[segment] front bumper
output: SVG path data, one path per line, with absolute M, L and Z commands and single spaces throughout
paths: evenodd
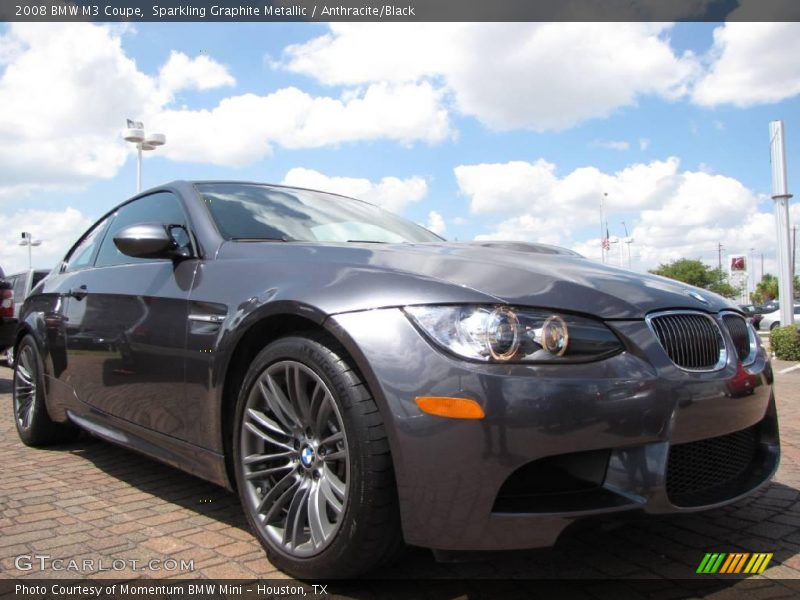
M 762 485 L 776 470 L 779 458 L 779 441 L 770 364 L 763 350 L 746 370 L 732 357 L 721 371 L 694 374 L 675 367 L 643 321 L 620 321 L 608 323 L 623 341 L 627 351 L 597 363 L 566 365 L 489 365 L 464 362 L 434 349 L 417 331 L 398 308 L 335 315 L 329 322 L 358 364 L 382 410 L 393 455 L 405 542 L 441 550 L 491 550 L 551 546 L 565 527 L 583 516 L 634 510 L 656 513 L 696 511 L 732 502 Z M 694 463 L 713 451 L 724 456 L 735 441 L 749 461 L 732 480 L 703 495 L 691 494 Z M 476 399 L 487 415 L 479 421 L 447 419 L 423 414 L 415 403 L 416 396 L 456 396 Z M 696 447 L 691 444 L 711 437 L 719 440 Z

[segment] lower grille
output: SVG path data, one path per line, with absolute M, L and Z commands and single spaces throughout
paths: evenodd
M 649 318 L 648 322 L 671 360 L 677 365 L 686 369 L 695 370 L 711 370 L 719 367 L 724 358 L 723 352 L 724 344 L 718 324 L 714 319 L 703 313 L 687 311 L 655 315 Z
M 734 495 L 726 492 L 726 485 L 734 483 L 746 474 L 754 464 L 759 452 L 759 429 L 758 425 L 723 436 L 672 446 L 669 452 L 666 483 L 667 493 L 672 503 L 679 506 L 696 506 L 713 503 Z
M 751 344 L 751 337 L 747 327 L 749 327 L 745 319 L 740 316 L 732 314 L 724 314 L 723 321 L 730 334 L 739 359 L 744 362 L 748 359 L 752 351 Z

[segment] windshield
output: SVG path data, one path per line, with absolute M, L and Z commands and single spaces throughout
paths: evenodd
M 337 242 L 369 242 L 390 243 L 442 241 L 439 237 L 424 228 L 368 203 L 335 195 L 306 190 L 237 183 L 202 183 L 196 185 L 222 236 L 229 240 L 258 241 L 264 240 Z

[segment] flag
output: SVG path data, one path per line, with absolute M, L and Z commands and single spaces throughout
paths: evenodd
M 130 119 L 126 119 L 128 129 L 143 129 L 143 123 L 138 121 L 135 121 Z
M 606 227 L 606 235 L 604 239 L 601 241 L 603 250 L 610 250 L 610 237 L 608 227 Z

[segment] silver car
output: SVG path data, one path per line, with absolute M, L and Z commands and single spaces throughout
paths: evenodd
M 781 326 L 780 319 L 780 308 L 770 313 L 765 314 L 759 324 L 759 330 L 771 331 L 777 327 Z M 795 303 L 794 306 L 794 324 L 800 324 L 800 304 Z

